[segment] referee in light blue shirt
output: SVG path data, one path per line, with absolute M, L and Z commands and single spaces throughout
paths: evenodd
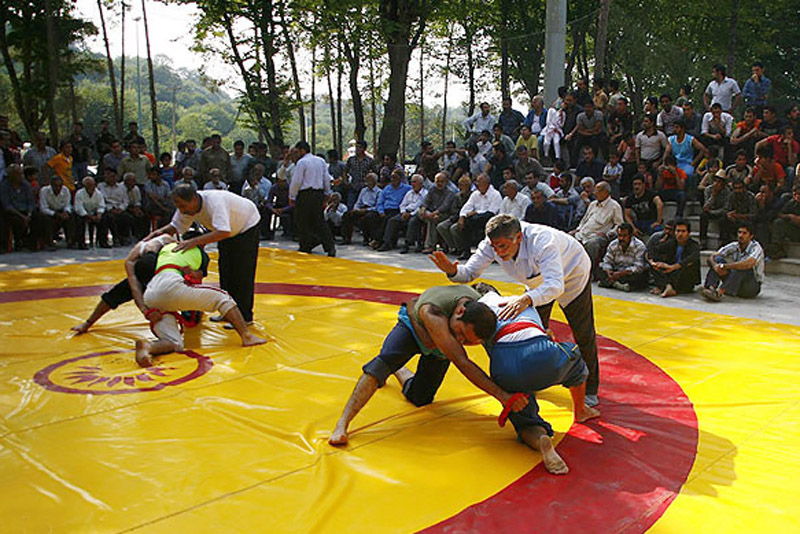
M 330 231 L 324 220 L 323 208 L 324 200 L 331 192 L 331 177 L 328 171 L 328 166 L 325 160 L 310 153 L 311 149 L 308 143 L 304 141 L 300 141 L 294 146 L 300 155 L 295 165 L 289 190 L 290 204 L 294 206 L 294 213 L 299 239 L 299 252 L 310 253 L 320 243 L 330 257 L 335 257 L 336 253 L 334 241 Z

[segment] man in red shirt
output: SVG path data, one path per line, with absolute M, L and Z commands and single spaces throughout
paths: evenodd
M 783 166 L 775 161 L 773 146 L 768 144 L 764 145 L 759 145 L 756 151 L 756 156 L 755 165 L 753 169 L 752 178 L 750 189 L 756 191 L 764 184 L 768 185 L 772 190 L 777 192 L 783 190 L 786 185 L 786 173 Z
M 783 127 L 780 134 L 772 135 L 757 143 L 756 150 L 762 146 L 772 146 L 774 157 L 774 162 L 783 167 L 788 177 L 788 183 L 792 183 L 794 179 L 795 167 L 798 162 L 798 153 L 800 153 L 800 143 L 794 137 L 794 130 L 792 126 L 788 124 Z

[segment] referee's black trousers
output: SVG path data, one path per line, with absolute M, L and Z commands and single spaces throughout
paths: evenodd
M 327 253 L 335 253 L 334 239 L 324 219 L 323 206 L 325 195 L 322 190 L 310 189 L 303 189 L 297 195 L 295 208 L 293 213 L 298 234 L 300 252 L 310 253 L 317 245 L 321 244 Z
M 254 284 L 259 248 L 259 223 L 244 232 L 218 242 L 219 256 L 218 263 L 221 288 L 228 292 L 234 300 L 239 308 L 245 321 L 253 321 Z

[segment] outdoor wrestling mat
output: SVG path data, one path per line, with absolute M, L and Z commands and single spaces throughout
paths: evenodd
M 135 338 L 150 335 L 146 323 L 130 303 L 104 317 L 89 334 L 72 338 L 68 328 L 86 318 L 104 289 L 123 276 L 121 261 L 0 273 L 0 495 L 0 531 L 87 533 L 126 532 L 337 532 L 587 532 L 800 532 L 800 456 L 797 445 L 800 434 L 800 332 L 794 327 L 595 297 L 601 361 L 601 419 L 573 426 L 568 391 L 557 387 L 540 394 L 543 416 L 555 425 L 557 448 L 571 468 L 569 476 L 547 475 L 537 454 L 516 441 L 510 425 L 502 429 L 495 423 L 502 406 L 473 387 L 452 367 L 434 404 L 418 410 L 405 402 L 393 378 L 353 422 L 350 446 L 336 450 L 325 442 L 366 361 L 373 357 L 396 320 L 397 304 L 432 285 L 447 283 L 445 276 L 282 251 L 261 250 L 255 312 L 261 333 L 272 338 L 267 345 L 243 350 L 235 334 L 207 321 L 187 332 L 187 353 L 161 357 L 153 369 L 136 368 L 131 350 Z M 479 346 L 468 352 L 485 369 L 488 360 Z M 518 290 L 514 285 L 498 284 L 505 293 Z M 555 327 L 562 338 L 569 334 L 562 324 Z

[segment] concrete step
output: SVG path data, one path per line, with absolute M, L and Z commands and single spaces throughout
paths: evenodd
M 767 275 L 772 274 L 780 274 L 800 277 L 800 258 L 785 258 L 780 260 L 770 260 L 765 265 L 765 271 Z M 711 250 L 710 249 L 701 251 L 701 262 L 702 266 L 707 266 L 707 260 L 717 249 Z
M 702 211 L 702 205 L 696 201 L 687 201 L 684 210 L 684 218 L 695 216 L 699 217 L 699 216 Z M 676 218 L 677 208 L 677 203 L 672 201 L 668 201 L 664 203 L 664 215 L 663 213 L 664 220 L 667 220 Z

